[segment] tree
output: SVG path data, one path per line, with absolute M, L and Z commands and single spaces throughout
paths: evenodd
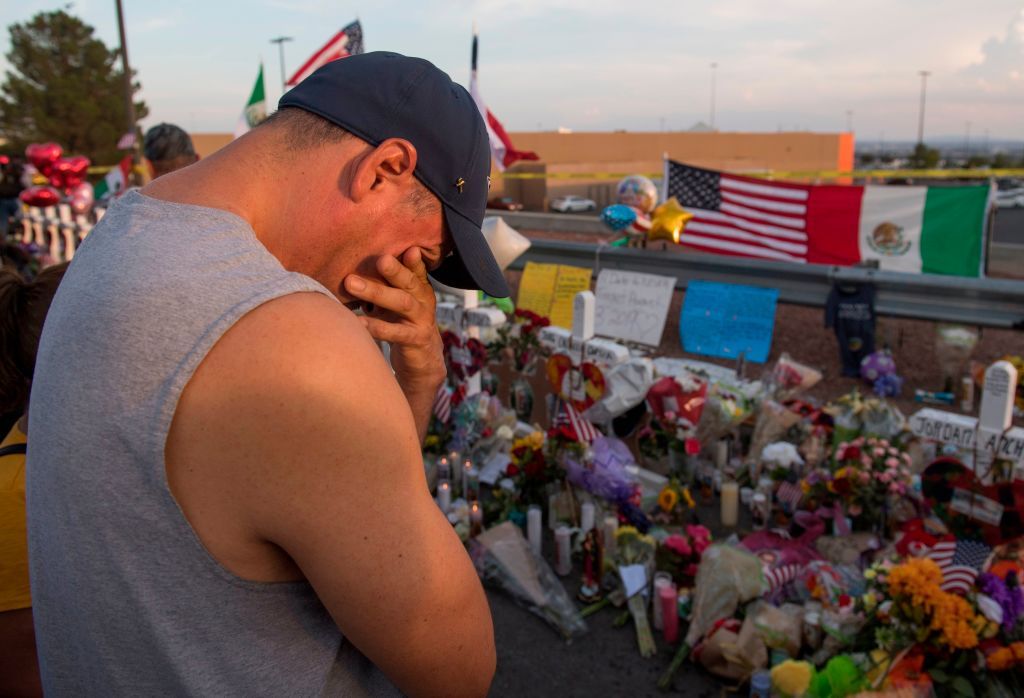
M 0 134 L 19 150 L 34 142 L 53 141 L 61 145 L 67 154 L 85 155 L 97 164 L 113 164 L 122 157 L 116 147 L 117 140 L 130 129 L 125 112 L 123 72 L 118 67 L 120 50 L 112 50 L 94 36 L 94 29 L 76 17 L 61 10 L 41 12 L 24 24 L 14 24 L 9 27 L 11 48 L 7 56 L 10 68 L 0 89 Z M 136 117 L 141 120 L 149 112 L 143 102 L 136 102 Z M 141 87 L 135 82 L 132 88 L 136 94 Z
M 918 143 L 910 157 L 909 163 L 910 169 L 932 169 L 937 167 L 940 157 L 940 152 L 936 149 L 928 148 L 924 143 Z

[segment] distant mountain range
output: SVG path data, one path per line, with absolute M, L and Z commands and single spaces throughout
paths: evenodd
M 986 152 L 993 154 L 1001 152 L 1016 155 L 1024 154 L 1024 140 L 1015 140 L 999 138 L 986 138 L 982 135 L 972 134 L 969 143 L 964 135 L 957 136 L 951 135 L 926 136 L 925 141 L 928 146 L 943 151 L 965 152 L 965 145 L 971 153 L 982 154 Z M 895 152 L 911 152 L 916 144 L 916 140 L 887 140 L 881 141 L 877 139 L 864 138 L 855 140 L 856 150 L 860 153 Z

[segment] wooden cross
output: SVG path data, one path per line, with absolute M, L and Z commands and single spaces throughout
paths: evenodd
M 436 317 L 439 324 L 449 327 L 464 343 L 469 339 L 479 339 L 480 327 L 498 327 L 506 322 L 505 313 L 496 307 L 479 307 L 478 292 L 474 290 L 463 290 L 459 302 L 439 302 L 436 307 Z M 466 397 L 481 392 L 481 370 L 466 380 Z M 452 361 L 466 366 L 470 363 L 468 351 L 464 349 L 452 351 Z
M 994 459 L 1007 460 L 1014 464 L 1013 479 L 1024 479 L 1024 429 L 1012 426 L 1012 412 L 1018 373 L 1014 366 L 1006 361 L 997 361 L 986 370 L 985 375 L 979 417 L 975 418 L 928 408 L 918 411 L 910 420 L 911 431 L 917 436 L 955 445 L 962 449 L 974 452 L 973 469 L 984 484 L 991 484 L 995 475 L 992 466 Z

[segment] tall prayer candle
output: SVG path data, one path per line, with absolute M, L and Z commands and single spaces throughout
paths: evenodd
M 443 513 L 447 514 L 451 505 L 451 486 L 447 479 L 444 479 L 439 481 L 437 489 L 437 502 L 439 507 Z
M 678 604 L 678 594 L 674 585 L 670 584 L 662 587 L 658 590 L 659 598 L 656 600 L 660 603 L 661 611 L 663 636 L 666 642 L 671 643 L 675 643 L 678 638 L 679 625 Z
M 571 545 L 570 541 L 571 529 L 564 524 L 559 524 L 555 531 L 556 561 L 555 570 L 558 575 L 563 576 L 569 575 L 572 569 L 571 562 Z
M 662 602 L 660 597 L 661 589 L 673 586 L 672 578 L 669 574 L 662 572 L 656 572 L 653 582 L 652 619 L 654 629 L 663 629 L 663 613 Z
M 739 486 L 737 482 L 733 481 L 724 482 L 721 489 L 720 515 L 722 525 L 728 527 L 735 527 L 738 522 L 739 500 Z
M 440 456 L 437 462 L 437 472 L 438 482 L 443 481 L 449 481 L 451 477 L 451 468 L 449 459 L 445 456 Z
M 470 536 L 474 537 L 480 534 L 483 528 L 483 513 L 478 501 L 473 501 L 470 508 Z
M 468 500 L 469 473 L 474 468 L 471 459 L 467 457 L 463 462 L 461 476 L 462 496 Z
M 479 472 L 477 468 L 471 467 L 467 472 L 467 487 L 465 495 L 466 499 L 471 501 L 479 499 L 479 493 L 480 487 L 479 482 Z
M 584 502 L 581 506 L 581 533 L 585 534 L 594 527 L 595 519 L 595 505 L 591 502 Z
M 542 511 L 540 507 L 536 505 L 531 505 L 528 510 L 527 515 L 527 526 L 528 540 L 531 548 L 535 555 L 540 556 L 542 549 Z
M 717 469 L 722 469 L 727 464 L 728 460 L 729 444 L 727 439 L 721 439 L 715 443 L 714 454 L 714 464 Z
M 618 518 L 614 515 L 608 515 L 604 517 L 603 526 L 604 558 L 609 560 L 616 550 L 615 539 L 615 534 L 618 528 Z

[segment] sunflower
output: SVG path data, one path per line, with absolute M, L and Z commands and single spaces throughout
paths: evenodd
M 679 501 L 679 496 L 673 487 L 666 486 L 661 491 L 658 497 L 658 504 L 664 512 L 671 512 L 677 505 Z

